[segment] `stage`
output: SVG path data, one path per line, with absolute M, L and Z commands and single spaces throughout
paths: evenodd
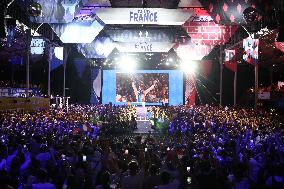
M 147 108 L 145 107 L 136 107 L 137 113 L 137 119 L 136 117 L 137 125 L 137 130 L 134 131 L 134 133 L 144 134 L 145 133 L 154 132 L 154 131 L 151 127 L 151 123 L 149 119 L 147 117 Z

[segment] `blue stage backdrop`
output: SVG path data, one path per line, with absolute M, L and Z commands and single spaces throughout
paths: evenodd
M 128 103 L 126 102 L 132 102 L 132 104 L 141 105 L 143 101 L 148 105 L 162 105 L 163 103 L 167 103 L 170 105 L 179 105 L 183 104 L 183 72 L 176 70 L 136 70 L 135 72 L 129 73 L 119 71 L 115 70 L 104 70 L 103 73 L 102 99 L 102 103 L 106 104 L 110 102 L 117 105 L 123 105 Z

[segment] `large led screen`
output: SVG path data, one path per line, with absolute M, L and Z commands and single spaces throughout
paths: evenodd
M 115 70 L 103 70 L 103 79 L 102 102 L 104 104 L 111 103 L 119 105 L 127 104 L 129 101 L 133 104 L 141 105 L 143 101 L 148 105 L 160 105 L 168 103 L 170 105 L 179 105 L 183 104 L 183 74 L 181 71 L 173 70 L 138 70 L 134 72 L 130 73 L 122 72 Z
M 169 99 L 168 89 L 169 89 L 169 73 L 137 73 L 133 74 L 125 73 L 116 73 L 116 102 L 135 102 L 158 103 L 168 103 Z

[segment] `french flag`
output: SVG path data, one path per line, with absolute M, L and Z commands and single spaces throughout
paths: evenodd
M 79 127 L 80 131 L 91 132 L 92 129 L 89 124 L 86 123 L 86 124 L 79 125 Z

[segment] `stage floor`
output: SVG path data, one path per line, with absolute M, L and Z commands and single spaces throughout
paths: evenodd
M 155 130 L 151 129 L 151 124 L 150 120 L 147 119 L 147 108 L 145 107 L 136 107 L 137 111 L 137 117 L 136 119 L 137 123 L 137 127 L 138 129 L 133 132 L 136 133 L 147 133 L 152 132 Z

